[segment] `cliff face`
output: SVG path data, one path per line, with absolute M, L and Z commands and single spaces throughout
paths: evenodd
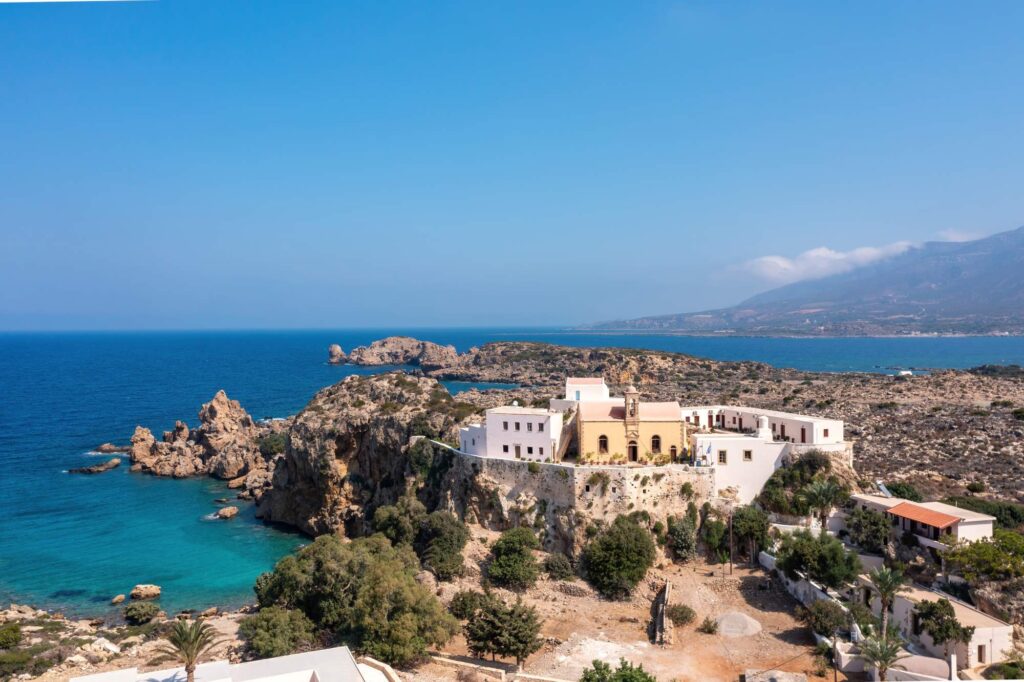
M 228 399 L 224 391 L 219 391 L 210 402 L 203 405 L 199 412 L 200 426 L 192 432 L 184 422 L 178 421 L 172 431 L 165 432 L 161 441 L 157 441 L 149 429 L 138 425 L 131 439 L 131 452 L 132 470 L 159 475 L 179 478 L 206 474 L 223 479 L 233 479 L 267 467 L 267 460 L 260 452 L 258 441 L 264 430 L 259 428 L 237 401 Z
M 456 437 L 459 421 L 467 415 L 436 380 L 397 373 L 367 376 L 352 376 L 319 392 L 293 421 L 289 431 L 287 451 L 276 461 L 270 487 L 259 499 L 257 513 L 263 519 L 295 526 L 312 535 L 342 530 L 352 536 L 366 531 L 369 516 L 378 505 L 394 503 L 412 482 L 415 467 L 409 457 L 411 436 L 422 435 L 452 439 Z

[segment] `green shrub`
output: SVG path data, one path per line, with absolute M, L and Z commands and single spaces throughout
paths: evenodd
M 770 512 L 788 515 L 808 515 L 810 509 L 805 499 L 797 493 L 816 480 L 827 480 L 831 469 L 831 461 L 827 454 L 813 450 L 806 453 L 790 466 L 778 468 L 765 483 L 757 498 L 758 502 L 762 508 Z
M 258 444 L 259 450 L 262 455 L 267 458 L 273 457 L 274 455 L 283 453 L 286 449 L 290 438 L 286 432 L 273 432 L 259 439 Z
M 732 532 L 735 546 L 752 561 L 756 559 L 759 551 L 769 546 L 769 531 L 770 525 L 768 515 L 760 509 L 750 506 L 740 506 L 733 512 L 732 521 Z
M 1024 505 L 1010 502 L 989 500 L 968 496 L 952 496 L 944 499 L 943 502 L 969 510 L 994 516 L 1000 526 L 1012 529 L 1024 524 Z
M 656 678 L 644 671 L 642 665 L 634 666 L 624 659 L 620 659 L 619 667 L 613 670 L 610 665 L 596 658 L 592 663 L 593 667 L 584 670 L 579 682 L 657 682 Z
M 839 604 L 830 600 L 819 600 L 804 608 L 799 608 L 797 612 L 798 618 L 807 625 L 816 633 L 823 636 L 830 637 L 838 630 L 849 626 L 849 616 Z
M 624 598 L 628 596 L 653 564 L 655 553 L 655 546 L 650 533 L 625 516 L 619 516 L 608 528 L 602 531 L 587 544 L 583 556 L 587 579 L 603 595 L 610 598 Z
M 541 471 L 541 467 L 539 463 L 535 461 L 530 461 L 527 465 L 527 469 L 529 473 L 533 474 L 537 474 Z
M 827 535 L 815 535 L 804 529 L 783 537 L 777 553 L 777 567 L 792 579 L 797 579 L 801 573 L 829 588 L 835 589 L 854 579 L 860 570 L 860 561 L 856 554 L 847 551 L 841 542 L 835 538 Z
M 22 636 L 20 625 L 17 623 L 8 623 L 0 627 L 0 649 L 10 649 L 15 647 L 21 642 Z
M 946 560 L 951 566 L 955 566 L 968 581 L 1005 581 L 1024 576 L 1024 536 L 1014 531 L 1009 531 L 1002 528 L 996 528 L 992 539 L 968 543 L 954 547 L 944 555 Z
M 983 482 L 977 481 L 971 481 L 966 487 L 969 492 L 974 493 L 981 493 L 985 491 L 985 486 Z
M 897 482 L 885 483 L 886 487 L 893 496 L 916 502 L 923 502 L 923 496 L 912 484 L 904 482 L 898 481 Z
M 156 603 L 146 601 L 129 603 L 123 610 L 123 616 L 127 623 L 131 625 L 141 625 L 149 622 L 154 619 L 160 610 Z
M 717 634 L 719 627 L 718 622 L 710 618 L 710 616 L 706 616 L 698 627 L 698 631 L 707 634 Z
M 318 633 L 346 641 L 356 650 L 394 665 L 403 666 L 423 658 L 429 648 L 444 645 L 458 629 L 457 621 L 445 610 L 434 594 L 415 579 L 421 565 L 409 546 L 393 547 L 386 537 L 376 535 L 345 542 L 333 535 L 322 535 L 295 553 L 280 560 L 272 572 L 261 575 L 254 586 L 260 607 L 279 606 L 286 609 L 297 609 L 312 621 Z
M 671 550 L 674 561 L 681 562 L 693 559 L 696 555 L 697 538 L 695 525 L 690 516 L 685 516 L 681 520 L 669 516 L 666 537 L 666 546 Z
M 666 615 L 672 622 L 675 626 L 683 626 L 689 624 L 695 619 L 696 613 L 691 607 L 683 604 L 671 604 L 666 610 Z
M 574 578 L 574 573 L 572 565 L 568 557 L 560 553 L 552 553 L 545 558 L 543 566 L 549 577 L 555 580 L 570 580 Z
M 540 569 L 532 552 L 539 547 L 539 542 L 533 532 L 527 528 L 518 527 L 504 532 L 492 548 L 492 559 L 487 569 L 487 577 L 497 585 L 516 590 L 529 588 L 535 583 Z
M 412 495 L 406 495 L 398 499 L 395 505 L 380 506 L 375 510 L 372 521 L 374 531 L 384 534 L 395 546 L 412 544 L 416 538 L 422 522 L 426 515 L 426 507 Z
M 254 615 L 244 618 L 239 625 L 239 633 L 259 659 L 283 656 L 310 648 L 314 641 L 314 625 L 301 611 L 273 606 L 262 609 Z
M 525 659 L 540 648 L 543 642 L 539 637 L 541 623 L 534 608 L 526 606 L 520 598 L 512 606 L 508 606 L 498 599 L 492 598 L 486 601 L 472 619 L 467 622 L 464 628 L 467 644 L 471 652 L 478 657 L 487 654 L 512 657 L 516 660 L 517 666 L 521 666 Z
M 848 516 L 846 523 L 851 542 L 868 552 L 875 553 L 880 553 L 888 542 L 891 531 L 891 525 L 885 514 L 874 510 L 857 507 Z
M 450 613 L 460 620 L 468 620 L 472 618 L 477 611 L 481 609 L 488 599 L 488 596 L 478 591 L 472 590 L 463 590 L 456 593 L 453 597 L 448 607 Z
M 415 544 L 425 567 L 435 574 L 440 580 L 450 580 L 462 573 L 463 565 L 463 550 L 469 538 L 469 531 L 465 524 L 450 512 L 437 510 L 428 515 L 422 522 Z

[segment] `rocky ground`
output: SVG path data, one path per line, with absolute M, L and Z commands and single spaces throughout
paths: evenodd
M 700 559 L 684 566 L 661 559 L 629 601 L 609 601 L 601 598 L 582 580 L 563 582 L 542 577 L 536 586 L 522 595 L 525 602 L 536 608 L 543 621 L 541 635 L 546 645 L 526 661 L 524 672 L 553 679 L 574 680 L 597 659 L 617 666 L 620 657 L 642 665 L 660 680 L 736 680 L 737 670 L 770 668 L 807 674 L 812 681 L 819 666 L 813 655 L 814 642 L 807 629 L 793 617 L 797 603 L 782 588 L 763 590 L 765 575 L 761 570 L 737 565 L 730 574 L 724 565 L 711 566 Z M 697 613 L 693 624 L 675 628 L 672 644 L 663 647 L 649 643 L 652 599 L 666 581 L 672 581 L 675 602 L 689 605 Z M 497 533 L 475 529 L 466 551 L 466 574 L 455 582 L 437 585 L 438 596 L 447 603 L 459 589 L 479 589 L 482 567 Z M 721 631 L 711 636 L 697 631 L 696 626 L 705 618 L 754 621 L 746 633 Z M 452 669 L 431 663 L 409 672 L 409 679 L 419 682 L 454 679 Z M 454 658 L 469 657 L 461 634 L 446 647 L 444 653 Z M 508 602 L 518 596 L 506 590 L 492 589 Z
M 172 621 L 160 616 L 150 624 L 139 626 L 116 625 L 101 621 L 73 620 L 27 606 L 13 604 L 0 612 L 0 629 L 8 624 L 18 624 L 22 637 L 21 644 L 4 655 L 28 654 L 34 659 L 29 672 L 19 673 L 19 678 L 53 681 L 65 681 L 71 677 L 124 668 L 137 667 L 144 670 L 175 667 L 176 663 L 159 651 L 167 642 L 164 637 Z M 210 614 L 204 618 L 219 632 L 224 641 L 214 651 L 214 655 L 238 660 L 243 645 L 237 636 L 239 613 Z M 6 679 L 4 671 L 0 669 L 0 679 Z

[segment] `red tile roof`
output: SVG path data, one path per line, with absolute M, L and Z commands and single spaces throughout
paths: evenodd
M 888 513 L 899 517 L 904 518 L 928 525 L 937 528 L 942 529 L 953 525 L 960 520 L 956 517 L 926 508 L 910 502 L 903 502 L 888 509 Z

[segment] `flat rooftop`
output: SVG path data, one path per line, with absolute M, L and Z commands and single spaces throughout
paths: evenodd
M 733 410 L 756 416 L 762 416 L 806 421 L 842 423 L 842 420 L 830 418 L 786 412 L 755 407 L 731 405 L 703 405 L 693 406 L 685 405 L 680 408 L 684 416 L 688 416 L 695 412 L 702 417 L 701 412 L 725 410 Z
M 914 584 L 910 584 L 899 594 L 916 603 L 923 601 L 936 601 L 943 598 L 947 599 L 952 604 L 957 619 L 962 625 L 983 628 L 1011 627 L 1008 623 L 987 614 L 958 600 L 950 595 Z
M 236 664 L 220 661 L 199 664 L 196 668 L 196 682 L 364 682 L 364 677 L 347 647 L 326 649 Z M 186 682 L 186 673 L 182 667 L 149 672 L 139 672 L 136 668 L 132 668 L 72 678 L 72 682 Z
M 507 406 L 501 406 L 493 408 L 487 409 L 486 413 L 517 415 L 548 416 L 555 414 L 561 414 L 560 411 L 539 407 Z
M 566 379 L 566 385 L 601 385 L 605 383 L 604 377 L 570 377 Z
M 921 514 L 929 514 L 940 515 L 960 521 L 994 521 L 996 517 L 936 501 L 924 502 L 912 502 L 902 498 L 868 494 L 855 494 L 850 497 L 856 501 L 863 501 L 881 506 L 898 515 L 915 520 L 923 520 L 914 517 Z M 902 508 L 904 504 L 909 506 Z M 902 509 L 894 509 L 899 506 Z M 928 525 L 936 525 L 934 522 Z

